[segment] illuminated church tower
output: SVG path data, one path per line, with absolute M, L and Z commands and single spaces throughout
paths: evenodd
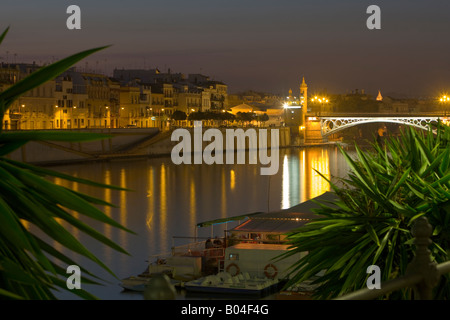
M 308 100 L 307 95 L 307 90 L 308 88 L 304 78 L 303 76 L 302 81 L 302 82 L 300 86 L 300 105 L 302 106 L 301 111 L 301 117 L 300 126 L 305 126 L 305 115 L 307 112 L 307 104 Z
M 304 113 L 306 113 L 307 105 L 307 88 L 308 88 L 304 78 L 303 76 L 302 82 L 300 86 L 300 103 L 303 107 L 305 109 Z
M 285 106 L 285 125 L 290 127 L 294 127 L 298 129 L 301 127 L 305 126 L 305 115 L 307 111 L 307 85 L 303 76 L 302 82 L 300 86 L 300 95 L 298 101 L 294 101 L 292 98 L 292 90 L 289 90 L 289 96 L 290 104 Z

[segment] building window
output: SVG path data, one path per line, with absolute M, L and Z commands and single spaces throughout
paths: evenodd
M 230 253 L 229 256 L 229 260 L 239 260 L 239 254 Z

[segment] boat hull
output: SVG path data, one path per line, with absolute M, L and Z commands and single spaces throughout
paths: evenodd
M 250 280 L 235 284 L 226 283 L 204 284 L 204 278 L 184 283 L 184 287 L 187 292 L 198 293 L 207 293 L 225 295 L 236 295 L 243 296 L 260 297 L 277 292 L 282 286 L 284 282 L 276 280 L 266 279 Z

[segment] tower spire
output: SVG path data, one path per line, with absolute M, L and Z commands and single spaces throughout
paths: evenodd
M 382 101 L 383 99 L 382 95 L 381 94 L 380 89 L 378 92 L 378 95 L 376 99 L 378 101 Z
M 305 80 L 305 79 L 306 78 L 302 77 L 302 81 L 301 86 L 303 86 L 303 87 L 307 86 Z

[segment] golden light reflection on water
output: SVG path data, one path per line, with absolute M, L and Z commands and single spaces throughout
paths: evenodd
M 121 202 L 120 209 L 120 224 L 125 227 L 128 227 L 128 223 L 127 218 L 128 218 L 127 205 L 127 197 L 128 191 L 120 191 L 120 204 Z M 123 167 L 120 172 L 120 187 L 124 189 L 128 189 L 127 180 L 127 171 Z M 120 238 L 123 244 L 124 249 L 128 246 L 127 238 L 128 240 L 126 231 L 122 230 L 120 230 Z M 108 176 L 111 177 L 112 172 L 110 167 L 108 167 L 107 172 L 108 172 Z M 109 182 L 111 182 L 111 180 L 109 177 Z
M 108 185 L 112 184 L 111 183 L 111 174 L 110 170 L 106 169 L 104 173 L 104 183 Z M 111 189 L 105 187 L 104 192 L 104 200 L 109 203 L 111 203 Z M 104 227 L 104 234 L 109 238 L 111 238 L 111 227 L 109 224 L 105 224 Z M 105 206 L 103 210 L 105 214 L 109 217 L 111 217 L 111 207 L 107 206 Z M 122 180 L 122 176 L 126 174 L 125 173 L 124 170 L 121 170 L 121 187 L 123 182 Z M 121 198 L 121 201 L 126 201 Z M 122 206 L 122 202 L 121 203 Z
M 106 260 L 105 262 L 109 264 L 111 263 L 112 257 L 112 249 L 108 247 L 106 248 L 105 246 L 104 255 Z M 105 169 L 104 172 L 104 178 L 103 182 L 108 185 L 112 184 L 111 183 L 111 172 L 109 169 Z M 107 238 L 111 239 L 112 237 L 112 227 L 108 224 L 104 224 L 104 234 Z M 112 199 L 111 194 L 111 189 L 105 188 L 103 198 L 106 202 L 111 203 Z M 111 218 L 111 207 L 107 206 L 104 206 L 103 211 L 107 216 Z
M 313 198 L 318 196 L 325 192 L 330 190 L 330 186 L 326 179 L 323 178 L 319 173 L 328 179 L 330 179 L 329 158 L 328 149 L 321 149 L 314 153 L 310 154 L 311 158 L 311 183 L 309 183 L 311 190 L 309 198 Z
M 300 201 L 303 202 L 307 200 L 307 196 L 305 191 L 306 191 L 304 186 L 306 186 L 306 151 L 304 148 L 300 154 L 300 159 L 299 163 L 301 176 L 300 175 L 301 182 L 301 186 L 303 186 L 301 190 L 302 192 L 301 191 Z
M 167 229 L 172 222 L 172 215 L 173 207 L 178 208 L 177 202 L 187 201 L 185 209 L 190 226 L 186 231 L 190 234 L 199 219 L 205 219 L 199 213 L 203 207 L 215 207 L 218 214 L 216 218 L 243 213 L 233 210 L 232 198 L 243 198 L 239 201 L 267 203 L 267 191 L 273 192 L 273 197 L 279 197 L 280 209 L 285 209 L 319 195 L 330 190 L 328 182 L 319 175 L 315 170 L 330 178 L 330 156 L 328 148 L 310 148 L 287 151 L 281 155 L 282 164 L 277 176 L 270 177 L 272 184 L 269 191 L 266 186 L 260 183 L 257 187 L 249 181 L 260 176 L 258 167 L 249 165 L 231 167 L 217 166 L 218 171 L 209 166 L 200 176 L 195 166 L 184 166 L 181 170 L 163 161 L 157 166 L 150 165 L 146 167 L 147 177 L 144 183 L 146 200 L 136 206 L 144 215 L 144 223 L 149 235 L 148 243 L 167 243 L 172 235 Z M 113 184 L 112 177 L 114 170 L 119 170 L 119 185 L 123 188 L 134 187 L 127 185 L 127 180 L 137 182 L 142 174 L 131 165 L 115 169 L 114 166 L 102 166 L 102 176 L 104 184 Z M 136 204 L 128 202 L 130 191 L 118 191 L 119 201 L 118 206 L 119 222 L 126 227 L 131 216 L 138 214 L 132 211 Z M 54 183 L 68 186 L 77 192 L 80 187 L 78 183 L 73 182 L 69 186 L 66 181 L 54 177 Z M 125 231 L 119 230 L 121 246 L 125 248 L 128 244 L 129 236 Z M 111 189 L 104 189 L 101 197 L 108 202 L 114 202 Z M 109 225 L 103 225 L 105 237 L 112 238 L 114 229 Z M 111 218 L 113 214 L 111 207 L 105 206 L 103 211 Z M 212 186 L 215 174 L 218 174 L 219 183 L 216 187 Z M 73 228 L 74 237 L 79 238 L 79 229 Z M 213 193 L 217 193 L 218 199 L 214 200 Z M 171 179 L 169 172 L 174 168 Z M 337 153 L 332 153 L 333 157 L 337 157 Z M 74 171 L 75 176 L 81 174 Z M 269 205 L 264 205 L 265 211 Z M 74 212 L 75 216 L 79 217 L 78 213 Z M 60 244 L 54 244 L 60 249 Z M 266 184 L 267 177 L 263 177 Z M 83 187 L 80 192 L 86 191 Z M 24 221 L 24 226 L 29 225 Z M 258 189 L 264 189 L 261 193 Z
M 147 183 L 148 187 L 147 196 L 148 200 L 147 205 L 147 212 L 145 220 L 146 221 L 146 225 L 149 231 L 153 227 L 153 223 L 155 207 L 155 202 L 154 191 L 155 185 L 154 168 L 150 167 L 148 171 L 148 181 Z M 154 243 L 154 234 L 150 234 L 147 242 L 149 246 L 150 246 L 153 241 Z
M 235 170 L 231 169 L 230 172 L 230 189 L 233 191 L 235 189 L 236 185 L 236 175 Z
M 291 206 L 290 197 L 290 191 L 289 170 L 289 166 L 288 159 L 287 155 L 285 155 L 283 160 L 283 164 L 282 168 L 283 172 L 282 185 L 282 204 L 281 209 L 285 209 L 290 207 Z
M 197 217 L 196 210 L 197 212 L 196 203 L 196 196 L 195 179 L 190 179 L 190 210 L 189 214 L 190 218 L 190 223 L 191 225 L 195 225 L 197 222 Z
M 169 251 L 172 244 L 172 236 L 194 236 L 196 224 L 204 221 L 253 212 L 288 208 L 330 190 L 329 185 L 314 169 L 329 177 L 345 169 L 342 164 L 340 153 L 324 148 L 308 148 L 304 149 L 287 149 L 280 151 L 280 165 L 278 173 L 273 176 L 260 176 L 260 168 L 256 165 L 221 165 L 207 166 L 173 165 L 169 159 L 150 159 L 146 161 L 134 161 L 112 162 L 106 165 L 97 163 L 63 167 L 62 171 L 68 174 L 109 184 L 114 184 L 134 191 L 119 191 L 95 188 L 54 178 L 54 182 L 115 204 L 118 208 L 105 207 L 104 212 L 123 225 L 136 232 L 136 236 L 110 226 L 95 224 L 104 234 L 130 252 L 129 247 L 134 257 L 126 256 L 104 246 L 97 250 L 92 239 L 88 239 L 74 229 L 73 234 L 81 238 L 88 248 L 94 244 L 95 254 L 100 257 L 107 257 L 107 264 L 111 263 L 114 268 L 120 272 L 134 268 L 141 272 L 146 265 L 146 260 L 152 255 Z M 210 228 L 205 228 L 200 236 L 210 236 Z M 214 226 L 214 235 L 221 235 L 219 229 Z M 62 251 L 63 247 L 55 242 L 55 248 Z M 84 215 L 79 218 L 86 222 Z M 132 275 L 127 273 L 123 277 Z
M 226 217 L 227 215 L 227 185 L 226 172 L 225 167 L 222 166 L 221 173 L 221 202 L 222 206 L 221 207 L 221 217 Z
M 288 156 L 286 153 L 283 158 L 283 163 L 281 168 L 282 172 L 281 197 L 281 209 L 285 209 L 320 195 L 325 192 L 330 190 L 329 184 L 318 172 L 329 179 L 330 177 L 330 168 L 329 164 L 330 158 L 327 148 L 309 148 L 308 150 L 304 149 L 293 153 Z
M 168 251 L 167 240 L 168 235 L 167 232 L 167 180 L 166 165 L 163 163 L 161 164 L 160 193 L 160 240 L 163 245 L 162 247 L 164 252 Z
M 151 168 L 149 168 L 148 180 L 147 185 L 148 183 L 147 199 L 148 197 L 148 208 L 146 218 L 146 224 L 149 229 L 152 227 L 153 220 L 154 216 L 154 197 L 153 193 L 154 187 L 154 171 L 152 166 Z

